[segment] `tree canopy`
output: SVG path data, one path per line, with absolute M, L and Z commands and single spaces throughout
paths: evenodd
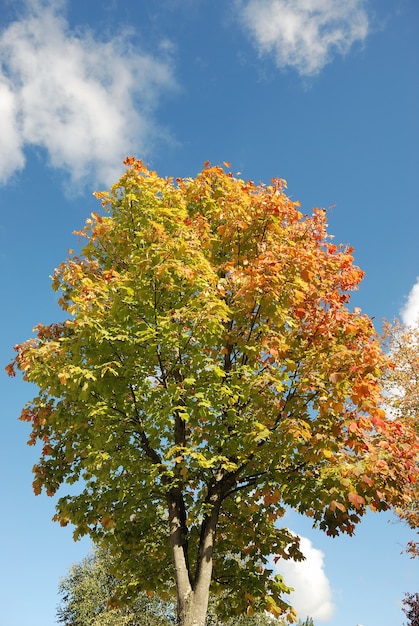
M 331 242 L 323 208 L 303 216 L 298 203 L 287 198 L 283 179 L 257 185 L 234 176 L 224 167 L 206 165 L 194 179 L 164 179 L 130 156 L 124 176 L 107 192 L 96 193 L 105 210 L 92 214 L 78 235 L 86 240 L 79 254 L 72 253 L 54 272 L 53 285 L 67 319 L 51 325 L 38 324 L 35 337 L 16 347 L 17 356 L 8 369 L 11 376 L 18 367 L 26 380 L 37 385 L 40 393 L 23 410 L 21 418 L 32 426 L 29 444 L 42 443 L 42 456 L 34 468 L 34 490 L 52 495 L 65 483 L 79 487 L 77 495 L 60 495 L 55 520 L 75 526 L 75 538 L 87 534 L 110 550 L 120 563 L 121 595 L 134 597 L 140 590 L 166 592 L 168 575 L 176 581 L 179 625 L 204 625 L 210 583 L 215 595 L 228 589 L 229 603 L 220 602 L 219 615 L 265 611 L 295 619 L 283 596 L 289 590 L 280 576 L 273 577 L 270 558 L 301 559 L 297 536 L 279 525 L 286 506 L 294 507 L 333 537 L 342 531 L 351 534 L 368 507 L 376 512 L 408 504 L 407 488 L 415 478 L 416 434 L 406 421 L 385 417 L 379 380 L 389 366 L 369 316 L 348 306 L 350 294 L 361 282 L 364 273 L 354 265 L 351 248 Z

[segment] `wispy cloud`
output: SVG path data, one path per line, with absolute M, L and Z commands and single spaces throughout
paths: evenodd
M 300 618 L 304 619 L 309 616 L 318 621 L 328 621 L 333 616 L 334 610 L 330 585 L 324 569 L 324 554 L 321 550 L 314 548 L 311 541 L 305 537 L 300 537 L 300 547 L 306 559 L 300 562 L 280 560 L 275 566 L 276 571 L 284 577 L 285 583 L 296 590 L 289 595 L 289 600 L 296 610 Z
M 413 286 L 408 296 L 405 304 L 401 311 L 401 318 L 404 324 L 409 325 L 415 325 L 419 320 L 419 277 L 416 282 Z
M 273 55 L 279 68 L 293 67 L 302 75 L 308 76 L 318 74 L 325 65 L 331 61 L 334 54 L 346 54 L 355 42 L 362 42 L 366 39 L 369 29 L 369 23 L 364 0 L 238 0 L 237 4 L 242 23 L 250 34 L 259 53 Z
M 159 57 L 142 52 L 130 42 L 129 33 L 121 33 L 106 41 L 97 37 L 94 32 L 87 30 L 72 32 L 62 14 L 63 2 L 28 0 L 26 4 L 26 14 L 0 31 L 0 181 L 5 182 L 25 165 L 25 150 L 30 146 L 45 151 L 50 165 L 65 170 L 73 182 L 82 183 L 89 177 L 89 184 L 114 182 L 115 174 L 122 159 L 132 151 L 141 156 L 148 156 L 161 129 L 156 128 L 153 115 L 163 93 L 174 88 L 175 84 L 167 46 L 162 45 Z

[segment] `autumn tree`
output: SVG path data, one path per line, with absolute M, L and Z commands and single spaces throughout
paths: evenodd
M 404 325 L 398 319 L 391 323 L 384 323 L 384 342 L 393 366 L 385 371 L 384 385 L 389 411 L 399 420 L 411 424 L 419 436 L 419 323 L 411 325 Z M 400 510 L 401 517 L 407 521 L 412 528 L 419 528 L 419 483 L 411 482 L 411 497 L 407 505 Z M 413 541 L 409 543 L 408 550 L 412 556 L 419 556 L 419 541 Z
M 40 394 L 24 408 L 20 419 L 31 423 L 30 445 L 40 440 L 43 454 L 34 469 L 34 490 L 52 495 L 67 483 L 73 485 L 72 494 L 59 497 L 55 518 L 61 525 L 74 524 L 76 538 L 86 534 L 112 552 L 119 565 L 120 598 L 135 597 L 139 591 L 164 592 L 172 575 L 176 585 L 178 625 L 204 626 L 210 586 L 214 595 L 228 592 L 228 602 L 219 602 L 219 615 L 269 611 L 275 616 L 295 617 L 283 596 L 289 590 L 280 576 L 273 576 L 269 558 L 301 559 L 297 536 L 279 525 L 286 506 L 294 507 L 331 536 L 352 532 L 369 506 L 374 512 L 407 504 L 406 488 L 415 477 L 416 439 L 407 422 L 386 419 L 378 380 L 388 366 L 370 319 L 358 309 L 348 309 L 349 296 L 362 280 L 363 272 L 353 264 L 352 249 L 333 243 L 328 235 L 325 210 L 315 209 L 310 217 L 286 196 L 284 180 L 274 179 L 268 186 L 241 180 L 221 167 L 206 166 L 194 179 L 163 179 L 133 158 L 126 159 L 127 171 L 109 191 L 96 194 L 105 210 L 92 214 L 79 234 L 86 241 L 79 255 L 73 253 L 55 272 L 52 283 L 67 318 L 61 323 L 36 326 L 36 336 L 19 346 L 9 373 L 19 369 L 26 380 L 38 386 Z

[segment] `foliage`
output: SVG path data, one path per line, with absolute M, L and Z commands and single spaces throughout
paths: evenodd
M 231 614 L 271 613 L 296 618 L 283 597 L 289 588 L 269 567 L 268 557 L 301 559 L 297 537 L 278 524 L 286 506 L 295 507 L 332 536 L 353 530 L 368 507 L 379 511 L 407 503 L 406 490 L 415 475 L 416 436 L 405 421 L 388 420 L 383 409 L 379 379 L 388 366 L 370 319 L 358 309 L 348 310 L 349 293 L 358 287 L 364 273 L 353 264 L 352 249 L 330 242 L 324 209 L 305 216 L 285 194 L 285 182 L 277 178 L 261 186 L 238 179 L 222 168 L 206 165 L 195 179 L 164 179 L 130 156 L 125 174 L 109 192 L 98 193 L 106 214 L 93 213 L 79 234 L 86 242 L 79 256 L 73 253 L 54 273 L 53 288 L 60 292 L 59 304 L 69 318 L 60 323 L 36 326 L 36 337 L 16 347 L 17 357 L 7 369 L 12 376 L 17 366 L 26 380 L 39 386 L 39 395 L 23 409 L 21 419 L 32 424 L 29 444 L 42 443 L 42 457 L 34 469 L 34 490 L 52 495 L 65 483 L 80 485 L 80 493 L 59 498 L 55 520 L 75 526 L 75 539 L 87 533 L 119 558 L 120 597 L 134 597 L 142 590 L 165 594 L 168 575 L 176 579 L 179 622 L 204 624 L 210 580 L 215 598 L 227 591 L 229 602 L 219 602 L 220 620 Z
M 409 620 L 408 626 L 419 626 L 419 593 L 413 594 L 406 593 L 403 602 L 404 607 L 402 609 Z
M 388 351 L 393 362 L 392 368 L 387 370 L 385 378 L 385 385 L 387 400 L 391 411 L 398 419 L 412 424 L 419 435 L 419 415 L 418 411 L 419 401 L 419 324 L 409 326 L 401 324 L 397 319 L 391 324 L 387 322 L 384 326 L 384 337 Z M 418 482 L 411 482 L 411 499 L 406 506 L 401 509 L 401 515 L 409 524 L 413 528 L 419 528 L 419 486 Z M 419 542 L 409 542 L 408 551 L 413 556 L 419 556 Z
M 411 326 L 402 324 L 399 320 L 395 320 L 393 324 L 385 323 L 384 328 L 384 338 L 393 363 L 392 368 L 386 371 L 386 391 L 396 416 L 403 419 L 411 420 L 419 431 L 419 418 L 417 409 L 419 405 L 419 324 Z
M 60 583 L 59 592 L 62 599 L 57 611 L 58 622 L 68 626 L 171 626 L 175 623 L 174 616 L 175 605 L 169 601 L 163 602 L 155 595 L 149 596 L 143 592 L 128 606 L 112 608 L 107 605 L 117 586 L 117 580 L 112 573 L 112 559 L 105 551 L 95 550 L 95 552 L 87 557 L 79 563 L 74 564 L 67 575 Z

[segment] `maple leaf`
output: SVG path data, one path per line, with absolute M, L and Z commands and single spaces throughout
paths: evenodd
M 351 492 L 348 495 L 348 499 L 350 503 L 354 505 L 356 509 L 360 509 L 364 504 L 365 506 L 365 499 L 357 493 Z
M 9 363 L 5 368 L 8 375 L 8 376 L 13 377 L 16 375 L 14 363 Z

